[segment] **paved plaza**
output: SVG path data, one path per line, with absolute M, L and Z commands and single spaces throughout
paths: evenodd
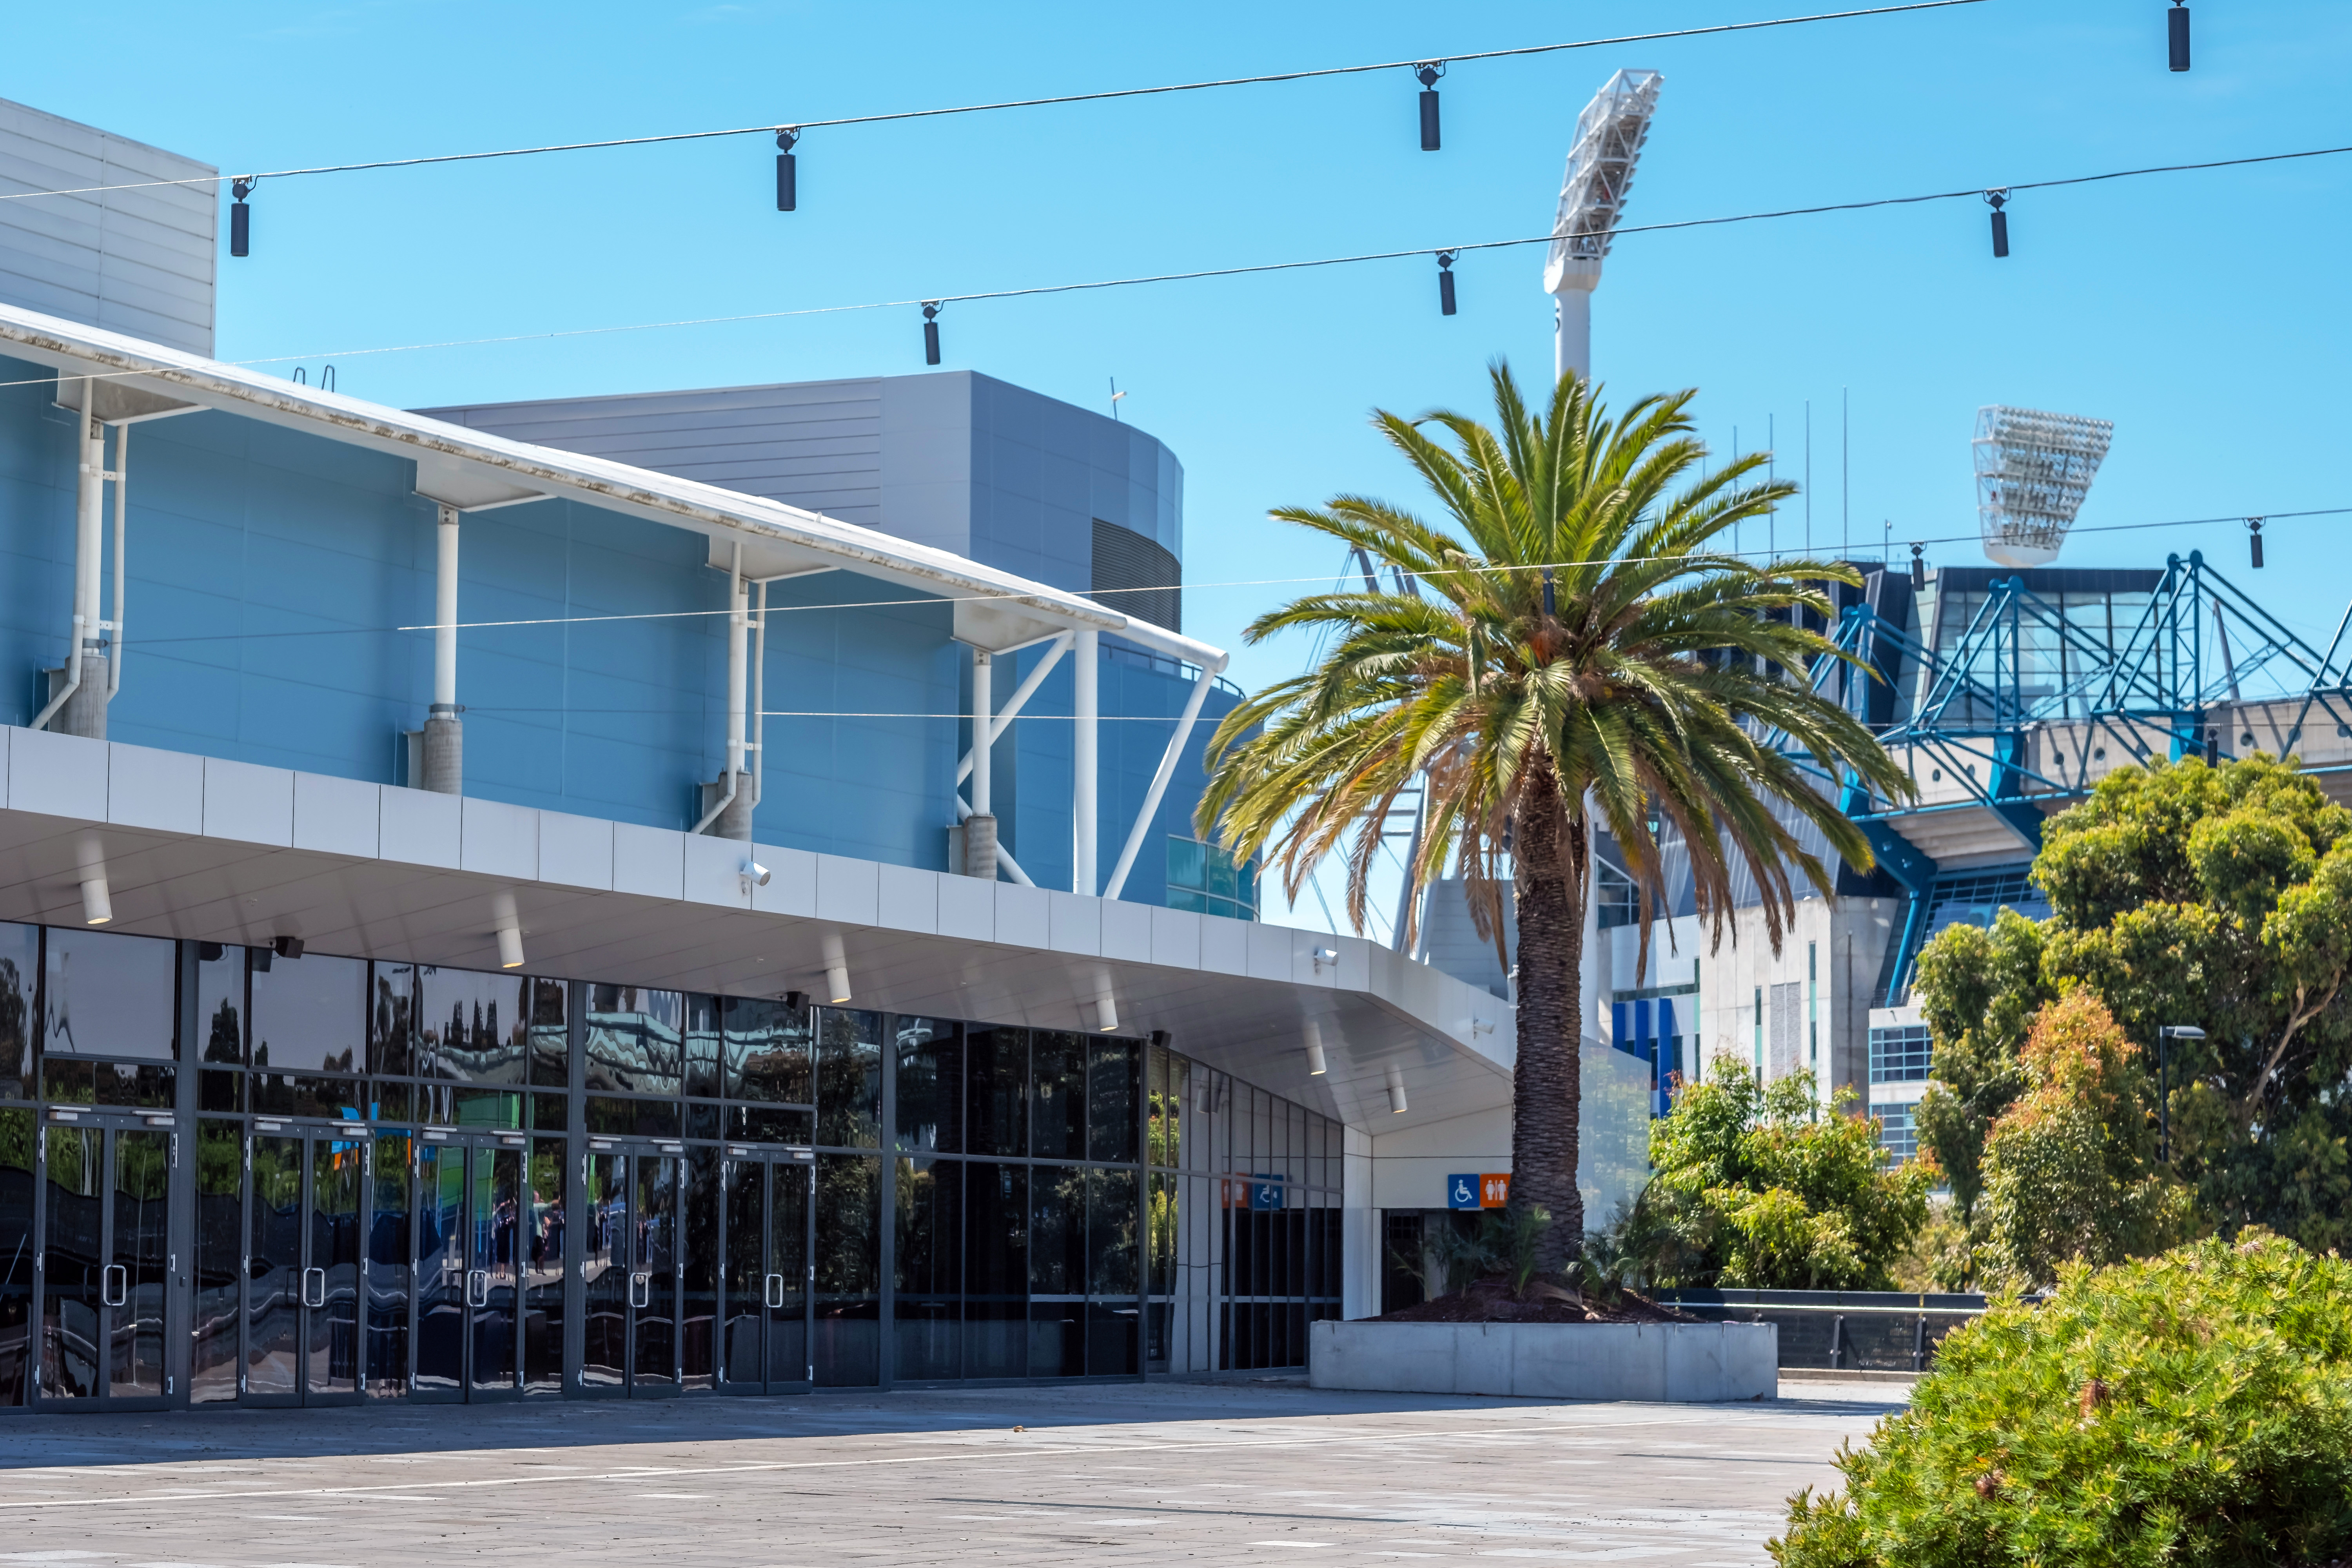
M 1546 1562 L 1759 1565 L 1790 1492 L 1834 1481 L 1828 1460 L 1842 1440 L 1862 1438 L 1901 1389 L 1789 1384 L 1790 1398 L 1738 1406 L 1578 1405 L 1322 1393 L 1286 1384 L 1065 1386 L 761 1399 L 44 1417 L 0 1425 L 0 1562 L 97 1568 L 312 1568 L 485 1561 L 661 1564 L 1318 1563 L 1496 1558 Z

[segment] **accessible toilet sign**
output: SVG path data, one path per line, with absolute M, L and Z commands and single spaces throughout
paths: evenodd
M 1447 1207 L 1452 1210 L 1474 1210 L 1507 1207 L 1510 1179 L 1509 1173 L 1459 1173 L 1447 1177 Z

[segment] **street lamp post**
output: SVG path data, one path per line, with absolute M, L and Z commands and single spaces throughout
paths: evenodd
M 2168 1114 L 2168 1067 L 2167 1047 L 2170 1038 L 2178 1037 L 2186 1040 L 2203 1040 L 2207 1036 L 2201 1027 L 2191 1026 L 2167 1026 L 2159 1027 L 2159 1118 L 2160 1158 L 2169 1164 Z

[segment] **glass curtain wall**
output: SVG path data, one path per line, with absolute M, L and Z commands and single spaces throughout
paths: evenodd
M 248 1405 L 803 1387 L 1200 1373 L 1303 1364 L 1307 1322 L 1339 1312 L 1338 1124 L 1141 1039 L 306 953 L 0 923 L 0 1407 L 131 1398 Z M 147 1255 L 185 1251 L 184 1285 L 148 1279 Z

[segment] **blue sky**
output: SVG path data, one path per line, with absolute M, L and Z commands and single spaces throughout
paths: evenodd
M 2197 0 L 2197 69 L 2166 72 L 2162 0 L 1993 0 L 1935 13 L 1460 65 L 1444 80 L 1444 151 L 1416 151 L 1412 82 L 1402 73 L 808 133 L 798 214 L 773 213 L 765 137 L 267 184 L 255 198 L 255 256 L 223 263 L 219 353 L 226 359 L 331 351 L 872 300 L 1512 237 L 1547 228 L 1575 112 L 1618 67 L 1664 70 L 1663 106 L 1625 220 L 1635 224 L 2351 143 L 2352 7 L 2296 0 L 2258 6 Z M 1781 473 L 1801 478 L 1811 402 L 1813 541 L 1969 537 L 1976 528 L 1967 441 L 1978 405 L 2005 401 L 2113 418 L 2116 442 L 2081 520 L 2084 528 L 2352 504 L 2335 463 L 2347 407 L 2344 258 L 2352 252 L 2352 156 L 2025 194 L 2011 206 L 2014 256 L 1992 259 L 1980 203 L 1958 202 L 1622 239 L 1595 304 L 1595 368 L 1612 395 L 1696 385 L 1708 440 L 1751 450 L 1773 430 Z M 1797 0 L 1655 0 L 1573 5 L 1084 5 L 529 4 L 126 4 L 99 29 L 69 6 L 18 6 L 0 94 L 154 142 L 234 170 L 783 121 L 1462 51 L 1801 13 Z M 1265 521 L 1265 509 L 1353 489 L 1417 500 L 1363 421 L 1371 407 L 1479 406 L 1489 357 L 1548 374 L 1550 316 L 1537 247 L 1465 258 L 1459 316 L 1440 318 L 1428 260 L 950 308 L 946 361 L 1098 408 L 1117 378 L 1126 416 L 1169 442 L 1187 467 L 1187 630 L 1236 648 L 1234 677 L 1251 686 L 1296 668 L 1301 646 L 1239 649 L 1237 627 L 1286 589 L 1209 584 L 1333 574 L 1330 550 Z M 919 317 L 902 310 L 337 359 L 342 390 L 400 405 L 921 370 Z M 2270 524 L 2268 571 L 2247 573 L 2243 525 L 2077 535 L 2067 564 L 2137 566 L 2201 547 L 2304 633 L 2324 643 L 2352 589 L 2343 518 Z M 1841 483 L 1840 397 L 1851 400 L 1850 490 Z M 1961 542 L 1931 547 L 1936 562 L 1980 563 Z M 1778 532 L 1802 538 L 1801 500 Z

